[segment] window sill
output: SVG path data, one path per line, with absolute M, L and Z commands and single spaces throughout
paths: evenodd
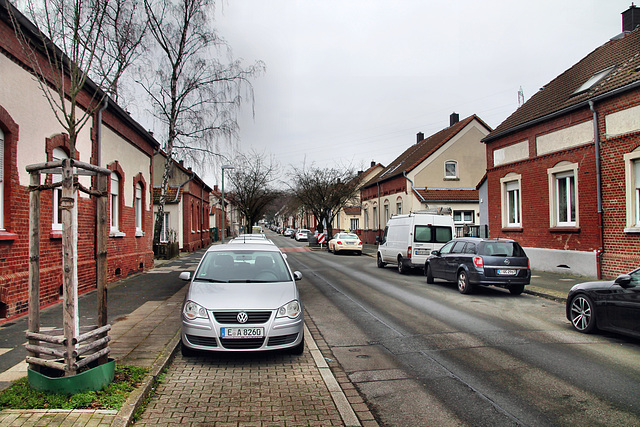
M 501 231 L 504 232 L 516 232 L 521 233 L 523 232 L 523 228 L 521 227 L 503 227 Z
M 0 230 L 0 241 L 13 241 L 17 239 L 18 238 L 18 234 L 16 233 L 9 232 L 5 230 Z
M 135 237 L 142 237 L 146 234 L 141 230 L 136 230 L 135 235 Z
M 622 231 L 627 234 L 640 234 L 640 227 L 629 227 L 631 228 L 626 228 Z
M 109 233 L 109 237 L 116 238 L 121 238 L 126 236 L 126 233 L 118 231 L 112 231 Z
M 460 178 L 458 177 L 444 177 L 443 180 L 446 181 L 460 181 Z
M 62 230 L 51 230 L 49 237 L 51 239 L 62 239 Z
M 580 233 L 582 228 L 578 227 L 566 226 L 564 227 L 553 227 L 548 230 L 552 233 Z

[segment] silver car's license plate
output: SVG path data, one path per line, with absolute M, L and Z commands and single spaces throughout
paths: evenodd
M 514 269 L 498 269 L 497 272 L 498 275 L 516 275 L 516 270 Z
M 221 338 L 260 338 L 264 336 L 264 328 L 221 328 Z

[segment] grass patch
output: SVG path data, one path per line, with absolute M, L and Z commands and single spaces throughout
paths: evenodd
M 104 409 L 119 410 L 130 394 L 143 380 L 150 369 L 146 368 L 116 364 L 114 379 L 107 387 L 99 391 L 89 391 L 71 395 L 56 393 L 50 393 L 38 391 L 31 388 L 26 377 L 16 381 L 12 386 L 0 393 L 0 409 Z

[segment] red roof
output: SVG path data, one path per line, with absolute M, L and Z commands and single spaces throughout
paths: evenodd
M 174 204 L 179 203 L 182 195 L 182 187 L 176 186 L 169 186 L 167 190 L 166 199 L 165 204 Z M 161 193 L 161 188 L 154 186 L 153 191 L 153 204 L 159 204 Z
M 464 201 L 473 202 L 479 202 L 479 191 L 472 189 L 446 189 L 414 188 L 415 191 L 423 201 L 430 202 L 460 202 Z

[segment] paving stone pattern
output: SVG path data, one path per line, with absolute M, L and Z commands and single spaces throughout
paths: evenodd
M 343 426 L 340 415 L 327 389 L 309 352 L 305 351 L 300 357 L 283 354 L 254 354 L 206 355 L 186 358 L 177 354 L 163 381 L 135 426 L 179 425 L 188 426 Z

